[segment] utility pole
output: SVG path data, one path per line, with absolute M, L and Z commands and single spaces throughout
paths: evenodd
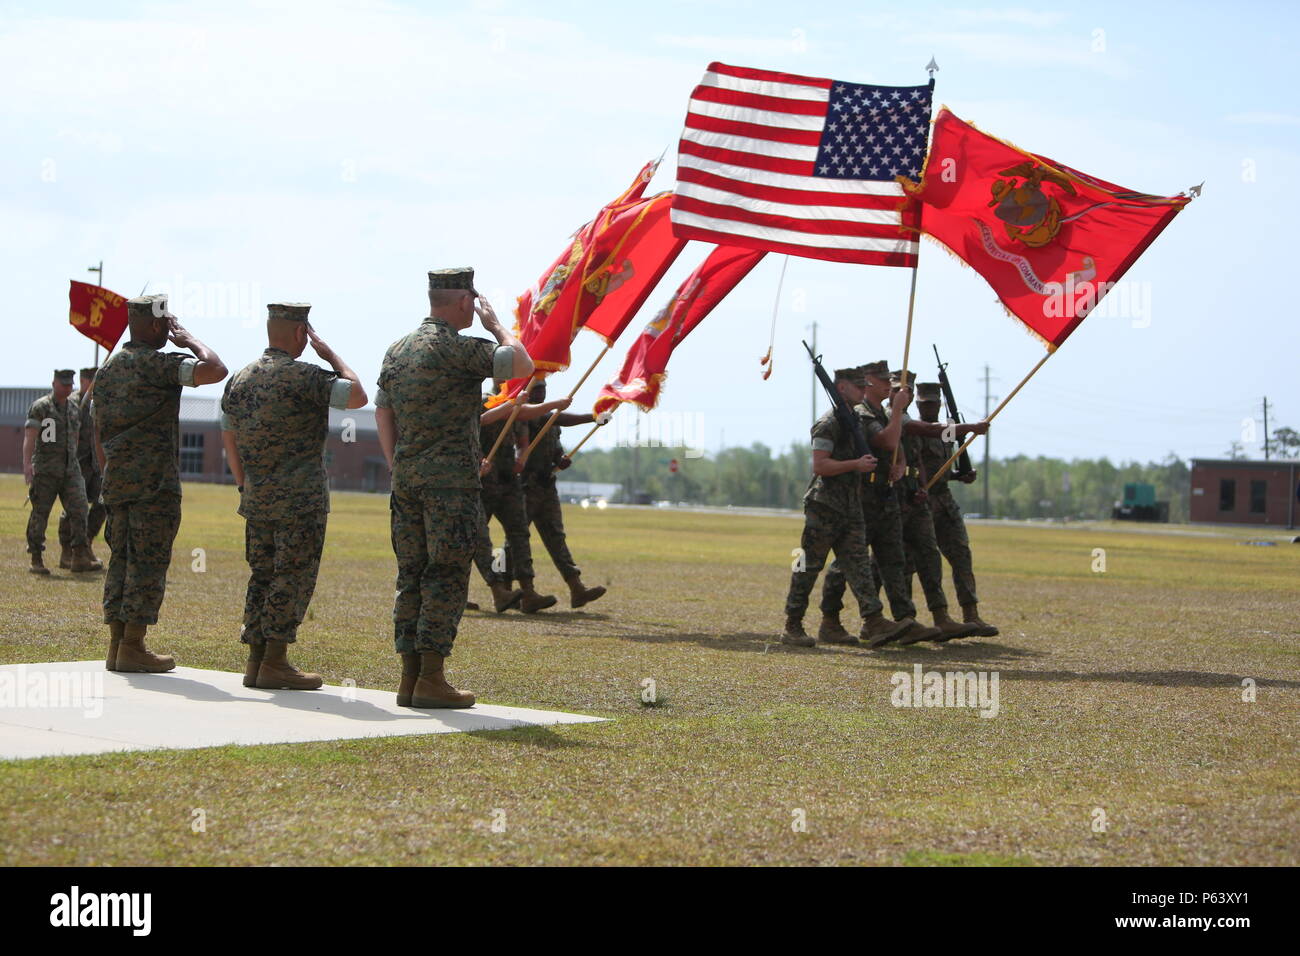
M 982 470 L 983 508 L 983 515 L 986 519 L 991 517 L 990 506 L 989 467 L 989 446 L 990 436 L 987 432 L 984 437 L 984 452 Z M 989 390 L 991 379 L 989 366 L 986 362 L 984 366 L 984 375 L 982 380 L 984 384 L 984 419 L 989 418 L 991 397 Z
M 1263 443 L 1264 453 L 1264 457 L 1266 461 L 1270 458 L 1269 430 L 1268 421 L 1269 401 L 1265 395 L 1263 401 L 1263 419 L 1264 439 Z
M 96 267 L 88 267 L 87 271 L 97 273 L 97 285 L 102 288 L 103 286 L 103 262 L 102 258 Z M 96 341 L 94 348 L 94 367 L 98 368 L 99 360 L 99 345 Z

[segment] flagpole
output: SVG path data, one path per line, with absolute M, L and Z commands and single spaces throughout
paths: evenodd
M 901 373 L 900 386 L 910 388 L 909 377 L 910 343 L 912 335 L 918 271 L 919 271 L 920 235 L 919 229 L 916 236 L 917 248 L 916 259 L 912 271 L 902 365 L 900 369 Z M 933 94 L 935 86 L 935 72 L 940 68 L 933 56 L 926 66 L 929 77 L 930 101 L 931 112 L 933 109 Z M 902 449 L 902 435 L 900 430 L 899 440 L 894 449 L 890 468 L 898 463 Z
M 566 453 L 566 457 L 572 459 L 578 452 L 588 439 L 592 437 L 599 428 L 603 427 L 602 423 L 596 422 L 592 428 L 573 449 Z
M 523 401 L 526 398 L 536 376 L 534 375 L 529 378 L 527 383 L 513 399 L 514 408 L 501 430 L 486 458 L 483 467 L 491 464 L 505 437 L 510 431 L 522 407 Z
M 1018 392 L 1057 350 L 1054 348 L 1048 351 L 987 417 L 984 421 L 991 422 Z M 926 492 L 946 472 L 960 455 L 979 436 L 971 434 L 935 473 L 929 480 L 925 487 Z
M 551 415 L 530 444 L 521 455 L 517 467 L 521 466 L 528 458 L 538 443 L 554 424 L 558 418 L 560 411 L 556 410 Z M 567 396 L 570 401 L 585 382 L 597 365 L 612 348 L 612 343 L 605 346 Z
M 97 273 L 98 280 L 97 283 L 100 288 L 103 288 L 103 261 L 102 258 L 96 267 L 89 267 L 86 271 Z M 96 340 L 94 351 L 94 367 L 98 368 L 99 362 L 99 344 Z

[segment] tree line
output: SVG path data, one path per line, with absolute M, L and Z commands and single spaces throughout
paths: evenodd
M 650 447 L 582 450 L 570 468 L 560 474 L 560 480 L 613 483 L 623 488 L 621 501 L 632 500 L 634 491 L 649 499 L 709 505 L 798 509 L 810 478 L 810 446 L 796 442 L 778 453 L 760 442 L 746 447 L 735 447 L 689 459 L 682 448 Z M 985 512 L 982 474 L 973 484 L 949 483 L 952 490 L 966 513 L 1011 518 L 1055 518 L 1088 519 L 1109 518 L 1128 481 L 1154 485 L 1157 500 L 1168 501 L 1171 522 L 1188 520 L 1190 466 L 1172 452 L 1162 461 L 1112 463 L 1108 458 L 1063 460 L 1058 458 L 1019 456 L 991 459 L 989 471 L 989 508 Z M 679 464 L 675 473 L 669 469 L 673 459 Z

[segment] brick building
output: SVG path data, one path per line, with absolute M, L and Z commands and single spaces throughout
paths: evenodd
M 1288 528 L 1294 528 L 1300 506 L 1300 462 L 1293 460 L 1215 460 L 1193 459 L 1191 463 L 1189 517 L 1192 522 L 1251 524 Z
M 385 492 L 389 491 L 389 473 L 379 444 L 373 408 L 346 411 L 330 410 L 330 429 L 324 453 L 331 489 Z M 226 465 L 219 424 L 219 398 L 182 394 L 180 413 L 181 446 L 179 463 L 181 478 L 186 481 L 233 482 Z M 11 388 L 0 388 L 0 472 L 21 473 L 23 430 L 29 408 L 37 398 L 49 392 L 49 388 Z

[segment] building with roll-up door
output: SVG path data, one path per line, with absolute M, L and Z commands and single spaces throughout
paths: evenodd
M 1193 459 L 1191 463 L 1189 517 L 1192 522 L 1219 523 L 1294 528 L 1300 511 L 1300 461 L 1285 459 L 1261 460 L 1217 460 Z

